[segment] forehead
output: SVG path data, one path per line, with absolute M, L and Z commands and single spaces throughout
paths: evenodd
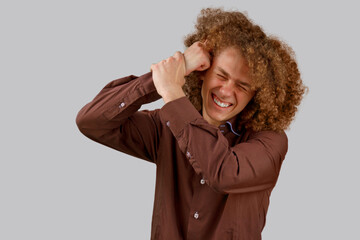
M 229 47 L 221 51 L 219 54 L 215 55 L 213 62 L 213 66 L 215 71 L 219 71 L 221 69 L 225 70 L 230 76 L 232 78 L 236 80 L 237 79 L 241 79 L 242 81 L 246 81 L 245 80 L 250 82 L 250 79 L 248 75 L 249 71 L 249 68 L 246 59 L 244 58 L 239 50 L 233 47 Z

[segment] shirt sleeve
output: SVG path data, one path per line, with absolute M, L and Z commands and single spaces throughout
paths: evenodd
M 156 149 L 158 136 L 156 122 L 158 111 L 138 111 L 142 104 L 150 103 L 160 98 L 153 83 L 151 72 L 138 77 L 132 75 L 115 80 L 109 83 L 98 93 L 94 99 L 83 107 L 76 116 L 76 123 L 80 131 L 89 138 L 99 143 L 128 154 L 151 162 L 155 162 L 156 156 Z
M 230 146 L 227 140 L 216 126 L 209 124 L 193 106 L 186 96 L 167 103 L 160 110 L 160 120 L 166 123 L 175 137 L 181 150 L 188 159 L 196 173 L 203 177 L 208 185 L 218 192 L 225 193 L 240 193 L 257 191 L 269 189 L 275 186 L 280 170 L 281 165 L 287 151 L 287 135 L 283 132 L 279 133 L 271 131 L 267 131 L 255 132 L 251 134 L 246 142 L 239 143 L 234 146 Z

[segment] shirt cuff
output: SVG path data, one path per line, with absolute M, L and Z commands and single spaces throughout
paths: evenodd
M 155 87 L 152 76 L 152 72 L 148 72 L 148 73 L 142 75 L 138 77 L 140 79 L 145 91 L 144 95 L 146 95 L 146 93 L 151 93 L 155 92 L 157 93 L 156 87 Z M 159 98 L 162 96 L 158 95 Z
M 185 96 L 169 102 L 164 105 L 160 110 L 160 117 L 161 121 L 167 125 L 170 129 L 175 137 L 178 137 L 181 132 L 185 127 L 189 123 L 194 121 L 197 119 L 202 118 L 201 114 L 199 113 L 186 96 Z

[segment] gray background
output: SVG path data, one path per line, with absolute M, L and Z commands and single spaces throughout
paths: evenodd
M 75 121 L 76 113 L 110 81 L 129 74 L 139 75 L 148 71 L 151 64 L 168 57 L 178 50 L 183 51 L 182 37 L 193 30 L 194 21 L 201 8 L 215 6 L 244 11 L 268 33 L 278 35 L 295 50 L 305 84 L 310 88 L 288 133 L 289 149 L 278 183 L 272 194 L 263 239 L 353 239 L 358 235 L 359 213 L 358 137 L 359 127 L 358 105 L 359 101 L 359 17 L 355 1 L 227 1 L 63 1 L 1 1 L 0 6 L 1 125 L 0 178 L 0 240 L 24 239 L 149 239 L 154 192 L 155 166 L 112 150 L 89 140 L 78 131 Z M 144 108 L 162 107 L 164 101 L 160 100 Z

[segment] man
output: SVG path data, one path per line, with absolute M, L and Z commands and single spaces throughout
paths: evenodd
M 136 157 L 155 163 L 157 167 L 155 196 L 152 224 L 151 239 L 207 239 L 261 239 L 261 232 L 264 227 L 271 192 L 276 183 L 282 162 L 287 151 L 287 138 L 284 132 L 292 120 L 305 90 L 295 61 L 289 48 L 278 40 L 266 36 L 261 28 L 251 22 L 241 12 L 227 12 L 220 9 L 203 9 L 198 19 L 195 32 L 185 39 L 186 50 L 184 54 L 177 52 L 171 57 L 150 66 L 152 71 L 139 77 L 129 76 L 115 80 L 106 85 L 94 99 L 80 110 L 76 120 L 80 131 L 92 140 Z M 162 97 L 165 103 L 162 109 L 138 111 L 142 104 L 154 101 Z

